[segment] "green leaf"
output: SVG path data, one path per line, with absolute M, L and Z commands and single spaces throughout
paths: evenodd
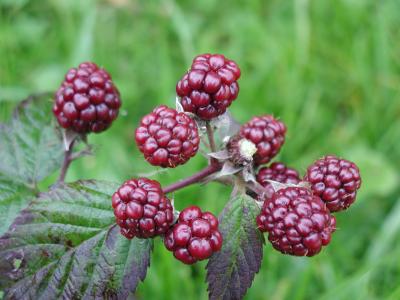
M 0 240 L 0 288 L 5 290 L 5 298 L 20 299 L 88 299 L 111 298 L 126 299 L 130 293 L 134 292 L 138 283 L 144 279 L 150 262 L 150 252 L 152 248 L 152 240 L 136 239 L 128 240 L 121 235 L 115 221 L 111 205 L 111 196 L 118 186 L 116 184 L 100 181 L 84 181 L 71 184 L 58 185 L 49 192 L 43 194 L 18 216 L 8 232 Z
M 9 124 L 0 124 L 0 173 L 16 181 L 28 184 L 32 186 L 49 175 L 61 166 L 63 151 L 63 146 L 60 135 L 53 125 L 54 121 L 53 115 L 51 111 L 52 105 L 52 100 L 49 94 L 44 94 L 39 96 L 32 96 L 18 105 Z
M 6 231 L 13 221 L 15 217 L 19 214 L 20 210 L 25 207 L 34 196 L 33 192 L 25 186 L 12 181 L 4 175 L 0 174 L 0 236 Z
M 263 253 L 263 248 L 264 238 L 257 228 L 255 220 L 257 215 L 260 211 L 255 201 L 244 193 L 241 193 L 230 200 L 219 217 L 220 221 L 220 230 L 223 236 L 223 245 L 221 251 L 214 254 L 209 261 L 207 265 L 207 278 L 209 295 L 210 299 L 241 299 L 251 285 L 255 275 L 260 269 Z

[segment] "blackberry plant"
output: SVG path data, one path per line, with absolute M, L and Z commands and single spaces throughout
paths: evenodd
M 136 144 L 149 164 L 163 168 L 174 168 L 186 163 L 199 152 L 200 144 L 207 161 L 203 169 L 168 186 L 149 178 L 133 176 L 121 184 L 97 180 L 85 180 L 65 184 L 65 177 L 71 162 L 84 155 L 93 154 L 91 146 L 87 144 L 87 134 L 101 132 L 109 128 L 118 115 L 122 99 L 109 74 L 93 62 L 85 62 L 69 70 L 55 95 L 45 94 L 31 96 L 18 106 L 10 123 L 0 126 L 0 203 L 8 214 L 0 213 L 0 287 L 7 299 L 129 299 L 139 283 L 145 279 L 155 238 L 161 238 L 164 245 L 179 262 L 190 265 L 206 259 L 209 299 L 242 299 L 261 266 L 265 232 L 273 248 L 284 254 L 299 256 L 314 256 L 330 243 L 336 228 L 334 213 L 348 208 L 355 200 L 361 181 L 359 170 L 353 162 L 331 155 L 319 159 L 308 168 L 304 177 L 282 162 L 270 162 L 277 156 L 285 142 L 287 128 L 283 121 L 269 114 L 255 116 L 248 122 L 240 126 L 226 109 L 238 98 L 241 71 L 236 62 L 219 54 L 205 54 L 195 57 L 190 68 L 177 83 L 175 109 L 162 104 L 143 117 L 134 131 Z M 204 207 L 190 205 L 180 212 L 173 205 L 171 193 L 193 184 L 206 184 L 212 180 L 232 189 L 232 194 L 218 218 Z M 46 192 L 39 193 L 38 183 L 58 169 L 60 179 Z M 84 147 L 76 150 L 80 142 Z

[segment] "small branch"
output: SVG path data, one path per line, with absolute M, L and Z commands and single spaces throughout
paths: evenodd
M 92 148 L 90 145 L 87 145 L 87 148 L 75 153 L 71 154 L 70 159 L 72 161 L 81 157 L 86 156 L 93 155 Z
M 232 177 L 230 176 L 225 176 L 227 177 L 223 177 L 215 179 L 214 181 L 226 186 L 232 186 L 234 185 L 234 181 Z
M 219 164 L 212 164 L 195 174 L 182 180 L 172 184 L 164 188 L 163 191 L 165 194 L 170 193 L 196 183 L 198 183 L 204 178 L 218 171 L 221 167 Z
M 207 121 L 206 124 L 207 135 L 211 151 L 212 152 L 216 152 L 216 146 L 214 137 L 214 133 L 210 123 L 211 122 Z
M 211 121 L 207 121 L 206 123 L 206 127 L 207 135 L 211 152 L 216 152 L 217 150 L 215 141 L 214 136 L 214 132 L 210 122 Z M 213 158 L 210 158 L 210 161 L 212 165 L 217 165 L 219 164 L 217 159 Z
M 66 174 L 71 163 L 73 159 L 73 148 L 75 141 L 72 141 L 70 145 L 68 150 L 65 150 L 64 159 L 60 174 L 58 181 L 60 183 L 64 182 Z

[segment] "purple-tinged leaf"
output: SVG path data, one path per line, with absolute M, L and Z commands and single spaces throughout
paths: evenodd
M 219 228 L 223 236 L 223 245 L 221 251 L 214 254 L 210 259 L 207 265 L 207 278 L 209 295 L 210 299 L 242 299 L 248 289 L 251 285 L 255 275 L 260 269 L 263 253 L 263 248 L 264 238 L 257 228 L 255 220 L 260 209 L 254 200 L 243 192 L 234 196 L 227 204 L 219 218 L 220 222 Z
M 84 181 L 71 184 L 58 185 L 32 202 L 28 208 L 22 211 L 5 235 L 0 238 L 0 288 L 4 290 L 6 298 L 17 299 L 102 299 L 106 298 L 127 299 L 130 294 L 134 292 L 138 283 L 144 279 L 150 262 L 151 240 L 138 239 L 128 240 L 120 234 L 115 222 L 111 204 L 111 195 L 119 185 L 101 181 Z

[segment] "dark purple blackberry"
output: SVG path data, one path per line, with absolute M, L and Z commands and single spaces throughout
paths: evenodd
M 312 191 L 324 201 L 331 212 L 335 212 L 347 209 L 355 200 L 357 192 L 361 185 L 361 179 L 358 167 L 352 162 L 333 156 L 325 156 L 309 166 L 303 180 L 310 182 Z
M 196 123 L 188 116 L 184 113 L 179 113 L 174 109 L 169 108 L 166 106 L 159 106 L 153 110 L 153 112 L 143 117 L 140 124 L 135 133 L 135 139 L 140 151 L 144 154 L 146 160 L 153 165 L 157 166 L 173 168 L 179 165 L 185 164 L 188 160 L 196 154 L 199 148 L 199 144 L 200 140 Z
M 258 172 L 256 178 L 259 183 L 265 188 L 267 189 L 266 195 L 272 195 L 275 191 L 272 185 L 269 181 L 270 180 L 285 184 L 297 184 L 301 181 L 298 173 L 295 169 L 287 167 L 286 165 L 280 162 L 273 162 L 270 166 L 261 168 Z
M 182 211 L 179 216 L 178 222 L 169 230 L 165 237 L 164 242 L 165 245 L 168 250 L 173 252 L 175 257 L 176 258 L 186 264 L 192 264 L 200 260 L 203 260 L 208 258 L 215 252 L 220 250 L 222 246 L 222 236 L 218 230 L 218 220 L 211 212 L 202 212 L 200 208 L 196 206 L 190 206 Z
M 271 199 L 265 200 L 260 214 L 256 221 L 261 232 L 268 232 L 268 238 L 275 249 L 283 253 L 298 256 L 313 256 L 317 254 L 321 251 L 322 247 L 328 245 L 331 239 L 331 234 L 336 230 L 336 222 L 335 217 L 331 215 L 325 204 L 319 197 L 312 194 L 308 189 L 299 187 L 287 187 L 274 193 Z
M 173 221 L 173 209 L 169 199 L 163 193 L 160 184 L 156 181 L 145 178 L 127 180 L 112 196 L 112 205 L 117 223 L 121 229 L 121 234 L 130 239 L 134 237 L 143 238 L 149 238 L 163 234 L 168 230 Z
M 61 126 L 66 129 L 70 129 L 79 133 L 100 132 L 107 129 L 117 117 L 121 103 L 119 91 L 114 85 L 108 72 L 91 62 L 86 62 L 81 64 L 76 68 L 70 69 L 65 76 L 65 79 L 56 93 L 54 106 L 53 107 L 53 112 Z
M 257 165 L 268 163 L 271 159 L 277 155 L 285 141 L 286 127 L 283 122 L 276 119 L 271 115 L 264 115 L 266 116 L 254 117 L 240 128 L 239 135 L 255 144 L 257 151 L 253 157 L 253 162 Z
M 241 74 L 240 69 L 234 61 L 230 60 L 219 54 L 204 54 L 195 57 L 189 70 L 176 85 L 176 92 L 185 111 L 193 113 L 203 120 L 210 120 L 224 113 L 226 110 L 237 97 L 239 90 L 239 86 L 237 82 Z

